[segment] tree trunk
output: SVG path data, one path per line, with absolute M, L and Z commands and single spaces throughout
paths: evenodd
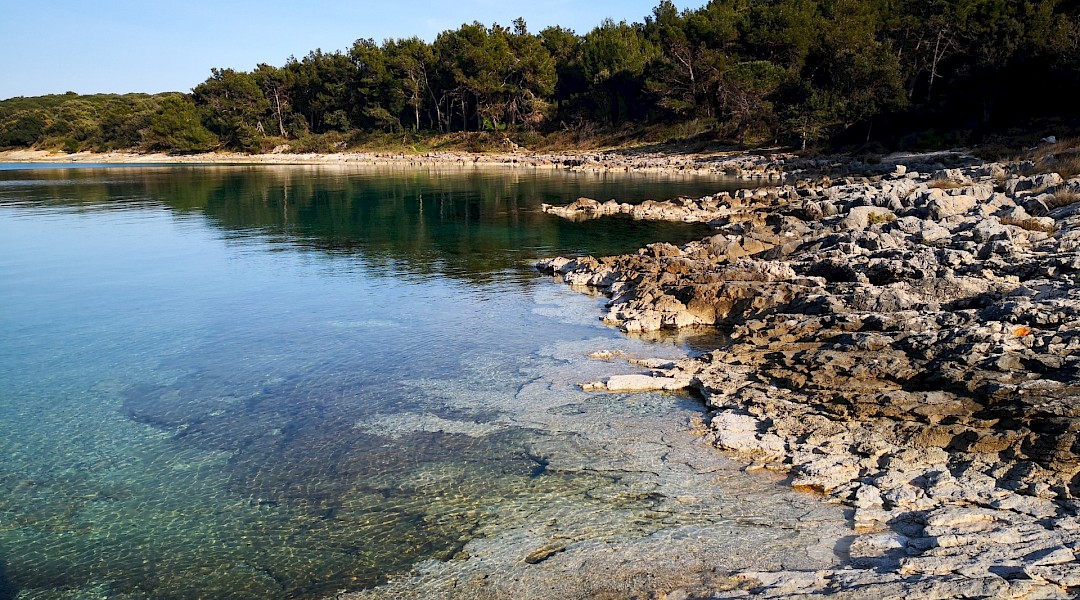
M 276 105 L 277 121 L 278 121 L 280 136 L 287 139 L 288 137 L 283 125 L 283 120 L 282 111 L 279 93 L 279 91 L 275 86 L 274 91 L 274 97 Z

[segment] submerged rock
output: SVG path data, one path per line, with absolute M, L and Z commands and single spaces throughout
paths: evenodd
M 662 390 L 667 391 L 680 390 L 690 387 L 691 382 L 689 377 L 671 377 L 635 374 L 610 376 L 606 381 L 583 384 L 582 388 L 586 390 L 603 390 L 615 392 L 633 392 Z

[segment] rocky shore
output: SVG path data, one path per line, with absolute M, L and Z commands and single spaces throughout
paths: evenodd
M 850 598 L 1073 598 L 1080 594 L 1080 461 L 1080 178 L 1065 180 L 1055 173 L 1031 174 L 1031 164 L 981 164 L 965 159 L 948 166 L 916 162 L 862 165 L 865 175 L 809 179 L 782 186 L 636 206 L 585 200 L 545 210 L 567 218 L 597 218 L 608 214 L 711 223 L 717 234 L 681 247 L 660 243 L 626 256 L 543 260 L 537 267 L 573 285 L 588 286 L 611 296 L 604 320 L 629 332 L 709 326 L 730 331 L 730 341 L 709 353 L 674 363 L 643 363 L 648 373 L 583 383 L 587 389 L 667 389 L 686 386 L 700 392 L 710 409 L 709 436 L 714 444 L 753 463 L 751 468 L 784 471 L 796 487 L 849 507 L 853 534 L 836 552 L 845 559 L 844 567 L 822 571 L 742 572 L 746 585 L 713 597 L 791 598 L 827 594 Z

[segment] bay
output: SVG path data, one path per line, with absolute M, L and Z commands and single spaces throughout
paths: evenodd
M 735 183 L 697 178 L 482 169 L 356 169 L 337 167 L 143 166 L 124 168 L 0 168 L 0 598 L 317 598 L 348 590 L 367 596 L 492 597 L 594 593 L 635 593 L 737 568 L 835 562 L 828 534 L 843 518 L 767 477 L 746 475 L 693 433 L 702 407 L 686 394 L 584 394 L 576 384 L 633 367 L 585 358 L 593 350 L 612 349 L 639 356 L 677 356 L 708 344 L 692 335 L 629 338 L 596 321 L 602 302 L 537 275 L 531 264 L 539 256 L 622 253 L 654 241 L 683 242 L 706 234 L 701 227 L 614 219 L 574 224 L 539 212 L 540 202 L 565 204 L 580 196 L 627 201 L 708 194 Z

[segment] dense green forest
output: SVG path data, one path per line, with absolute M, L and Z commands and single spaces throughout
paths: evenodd
M 70 151 L 133 148 L 150 151 L 190 152 L 217 149 L 265 151 L 286 143 L 293 150 L 330 151 L 380 140 L 409 144 L 462 132 L 486 132 L 487 140 L 508 138 L 532 145 L 583 145 L 613 136 L 705 138 L 740 143 L 781 143 L 799 147 L 819 143 L 921 147 L 975 143 L 1016 130 L 1073 135 L 1080 121 L 1080 6 L 1064 0 L 712 0 L 702 7 L 681 11 L 665 0 L 639 23 L 606 21 L 582 35 L 558 26 L 532 33 L 520 18 L 508 27 L 475 23 L 442 32 L 430 43 L 420 39 L 358 40 L 346 51 L 313 51 L 280 67 L 260 63 L 252 72 L 221 67 L 189 94 L 63 95 L 0 101 L 0 147 L 49 147 Z

